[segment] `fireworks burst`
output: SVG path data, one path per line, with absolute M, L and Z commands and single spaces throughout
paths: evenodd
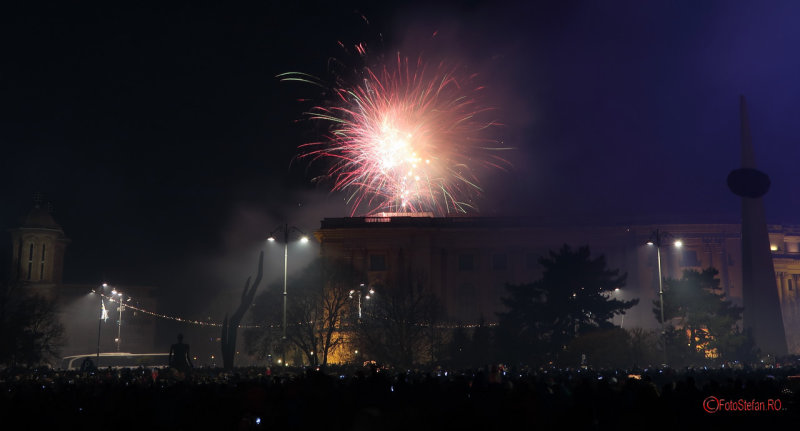
M 473 76 L 461 79 L 456 68 L 449 68 L 443 63 L 431 69 L 420 60 L 414 63 L 398 54 L 396 61 L 376 69 L 365 68 L 359 85 L 334 88 L 335 99 L 328 105 L 315 107 L 307 114 L 310 119 L 329 122 L 329 131 L 323 141 L 302 145 L 300 158 L 322 159 L 333 163 L 326 176 L 334 181 L 333 191 L 346 191 L 353 213 L 402 212 L 428 212 L 439 215 L 475 211 L 475 200 L 482 193 L 477 176 L 487 168 L 502 168 L 509 164 L 496 153 L 503 149 L 490 137 L 496 122 L 483 119 L 491 110 L 478 104 L 482 88 L 472 85 Z M 294 73 L 278 75 L 283 80 L 314 81 L 310 76 Z M 363 47 L 356 46 L 363 55 Z

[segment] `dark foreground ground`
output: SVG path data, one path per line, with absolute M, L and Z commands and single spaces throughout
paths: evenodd
M 93 372 L 37 371 L 0 371 L 0 415 L 3 429 L 145 430 L 150 429 L 203 430 L 255 429 L 272 430 L 440 430 L 639 429 L 791 429 L 800 423 L 800 370 L 794 368 L 737 370 L 558 371 L 514 372 L 461 371 L 399 374 L 386 370 L 352 370 L 335 374 L 306 371 L 269 373 L 263 368 L 238 369 L 233 374 L 211 369 L 195 370 L 186 377 L 162 369 L 157 376 L 152 370 L 142 368 Z

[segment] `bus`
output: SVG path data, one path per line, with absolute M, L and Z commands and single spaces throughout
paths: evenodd
M 109 353 L 99 353 L 99 362 L 97 353 L 68 356 L 61 359 L 61 369 L 65 370 L 77 370 L 81 369 L 84 362 L 87 358 L 91 361 L 93 366 L 100 368 L 135 368 L 139 367 L 150 368 L 163 368 L 168 367 L 169 353 L 140 353 L 113 352 Z

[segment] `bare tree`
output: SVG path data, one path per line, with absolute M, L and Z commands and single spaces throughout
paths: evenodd
M 263 275 L 263 258 L 264 254 L 262 250 L 259 257 L 258 270 L 256 278 L 251 287 L 249 276 L 246 282 L 241 297 L 241 302 L 235 313 L 229 319 L 227 313 L 223 322 L 221 340 L 221 346 L 223 361 L 223 365 L 226 370 L 231 370 L 234 366 L 234 362 L 236 350 L 236 345 L 237 331 L 240 323 L 244 315 L 253 303 L 256 291 Z
M 438 332 L 435 327 L 440 314 L 440 302 L 421 282 L 417 281 L 401 286 L 386 286 L 380 287 L 368 316 L 356 329 L 357 338 L 366 354 L 384 363 L 406 368 L 418 363 L 433 359 L 432 355 L 435 350 Z
M 63 327 L 58 319 L 55 301 L 36 294 L 29 290 L 21 283 L 4 283 L 0 288 L 0 361 L 11 367 L 19 365 L 33 366 L 57 357 L 63 341 Z
M 288 340 L 304 353 L 309 364 L 327 366 L 331 353 L 342 344 L 345 338 L 345 317 L 350 309 L 349 292 L 357 280 L 351 267 L 342 262 L 319 260 L 305 270 L 306 276 L 304 285 L 298 286 L 299 293 L 292 298 L 290 313 L 293 325 L 288 328 L 287 334 Z
M 657 348 L 660 338 L 657 330 L 646 330 L 642 328 L 633 328 L 628 331 L 630 343 L 631 357 L 631 361 L 634 367 L 646 367 L 650 364 L 657 363 L 658 359 Z
M 281 340 L 280 311 L 281 296 L 277 286 L 272 286 L 257 298 L 253 321 L 261 327 L 247 331 L 247 350 L 264 358 L 279 352 L 284 359 L 290 354 L 285 349 L 291 347 L 297 349 L 309 364 L 325 366 L 330 362 L 332 353 L 342 346 L 346 337 L 347 316 L 352 310 L 349 293 L 358 281 L 363 281 L 347 262 L 318 259 L 302 270 L 298 276 L 290 277 L 287 316 L 288 323 L 286 333 L 288 346 Z

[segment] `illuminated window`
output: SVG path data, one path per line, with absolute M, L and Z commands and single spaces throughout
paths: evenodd
M 492 257 L 492 270 L 507 270 L 507 254 L 494 254 Z
M 31 280 L 32 268 L 33 259 L 34 251 L 34 247 L 33 243 L 30 244 L 29 253 L 28 267 L 27 276 L 27 280 Z
M 42 250 L 40 266 L 40 280 L 44 280 L 44 269 L 46 253 L 46 244 L 42 244 Z
M 465 271 L 474 269 L 474 256 L 471 254 L 460 254 L 458 262 L 459 270 Z

